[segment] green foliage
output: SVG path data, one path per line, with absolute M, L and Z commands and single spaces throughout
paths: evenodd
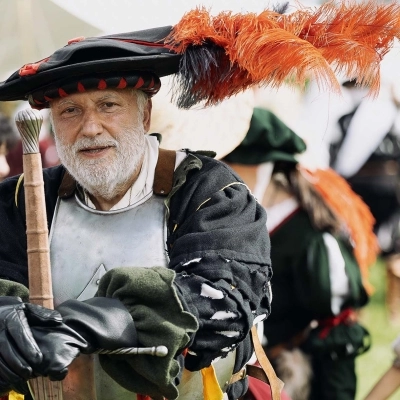
M 381 376 L 390 366 L 393 360 L 393 353 L 391 347 L 392 342 L 400 333 L 400 323 L 395 324 L 390 322 L 388 318 L 385 302 L 386 284 L 386 266 L 383 260 L 379 260 L 371 269 L 370 276 L 370 280 L 376 290 L 371 297 L 369 304 L 361 311 L 361 320 L 364 326 L 370 331 L 372 339 L 372 345 L 370 350 L 357 358 L 357 366 L 358 387 L 356 400 L 362 400 Z M 396 393 L 391 396 L 389 400 L 400 400 L 400 388 Z

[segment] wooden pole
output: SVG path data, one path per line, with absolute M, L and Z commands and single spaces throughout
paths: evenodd
M 39 150 L 39 134 L 43 119 L 39 111 L 30 109 L 19 111 L 15 119 L 16 124 L 21 136 L 23 148 L 23 164 L 25 197 L 27 236 L 28 271 L 29 283 L 29 293 L 30 302 L 49 308 L 54 309 L 52 287 L 48 232 L 41 156 Z M 46 378 L 40 377 L 30 381 L 30 386 L 34 400 L 63 400 L 61 382 L 50 381 Z
M 49 308 L 54 308 L 52 287 L 48 232 L 44 191 L 44 187 L 41 156 L 39 150 L 39 133 L 43 119 L 40 113 L 33 110 L 22 110 L 16 117 L 16 124 L 21 135 L 23 147 L 23 163 L 26 213 L 28 266 L 30 302 Z

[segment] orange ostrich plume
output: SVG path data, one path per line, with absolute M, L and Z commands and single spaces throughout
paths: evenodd
M 305 177 L 312 182 L 315 189 L 322 197 L 325 201 L 327 205 L 344 224 L 348 231 L 354 247 L 354 255 L 359 265 L 363 281 L 364 286 L 370 294 L 373 289 L 368 279 L 369 268 L 375 261 L 380 251 L 377 239 L 373 231 L 375 221 L 368 207 L 363 201 L 351 188 L 345 179 L 331 169 L 320 169 L 310 170 L 303 167 L 300 167 Z
M 382 58 L 391 47 L 395 38 L 400 36 L 400 5 L 394 4 L 383 5 L 371 2 L 361 4 L 329 2 L 316 9 L 302 8 L 290 14 L 284 14 L 284 10 L 266 10 L 258 14 L 254 13 L 236 14 L 229 12 L 223 12 L 213 17 L 205 8 L 198 8 L 185 14 L 179 23 L 175 25 L 164 43 L 172 51 L 182 55 L 180 69 L 176 77 L 175 100 L 179 107 L 187 108 L 204 100 L 207 105 L 215 104 L 226 98 L 255 85 L 265 85 L 277 87 L 289 81 L 294 84 L 301 85 L 309 78 L 315 79 L 319 85 L 327 87 L 334 91 L 339 91 L 339 85 L 334 72 L 342 72 L 351 77 L 355 77 L 357 84 L 370 87 L 370 94 L 376 94 L 379 89 L 379 65 Z

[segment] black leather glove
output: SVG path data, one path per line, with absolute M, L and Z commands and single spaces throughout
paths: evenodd
M 57 307 L 57 311 L 61 314 L 64 323 L 82 336 L 89 344 L 87 348 L 82 348 L 82 353 L 91 353 L 98 349 L 114 350 L 118 348 L 127 347 L 138 347 L 137 334 L 134 322 L 131 315 L 121 301 L 114 298 L 96 297 L 84 301 L 72 300 L 68 300 L 64 302 Z
M 80 334 L 63 322 L 61 314 L 56 310 L 51 310 L 38 306 L 29 303 L 25 303 L 25 314 L 27 319 L 33 336 L 41 352 L 42 356 L 41 362 L 33 365 L 33 372 L 35 376 L 47 376 L 52 380 L 60 380 L 64 379 L 68 372 L 68 367 L 79 354 L 89 348 L 89 344 Z
M 87 348 L 87 342 L 78 334 L 63 323 L 61 315 L 56 311 L 47 309 L 33 304 L 23 303 L 19 297 L 0 297 L 0 393 L 6 393 L 11 390 L 27 394 L 26 380 L 40 375 L 49 377 L 55 380 L 63 379 L 68 371 L 67 367 L 79 353 L 81 347 Z
M 25 382 L 33 376 L 31 364 L 37 364 L 41 362 L 42 358 L 42 354 L 33 337 L 24 313 L 24 305 L 19 297 L 0 297 L 0 394 L 4 394 L 12 390 L 26 394 Z
M 95 298 L 82 302 L 75 300 L 70 300 L 63 303 L 55 311 L 29 303 L 23 303 L 19 297 L 0 297 L 0 394 L 4 394 L 12 390 L 22 393 L 27 394 L 26 381 L 37 376 L 47 376 L 52 380 L 62 380 L 67 374 L 69 365 L 81 352 L 90 353 L 99 348 L 110 350 L 122 347 L 130 347 L 137 346 L 137 338 L 136 331 L 132 318 L 129 313 L 118 299 Z
M 43 354 L 43 358 L 40 364 L 35 368 L 34 372 L 39 375 L 48 376 L 53 380 L 62 380 L 66 375 L 70 364 L 81 352 L 87 354 L 91 353 L 98 349 L 113 350 L 122 347 L 132 347 L 137 346 L 137 339 L 136 330 L 131 315 L 119 300 L 99 297 L 84 301 L 68 300 L 58 306 L 56 310 L 59 314 L 60 322 L 56 326 L 43 325 L 43 319 L 38 318 L 38 311 L 46 313 L 50 310 L 33 308 L 31 304 L 26 304 L 27 312 L 26 312 L 33 336 Z

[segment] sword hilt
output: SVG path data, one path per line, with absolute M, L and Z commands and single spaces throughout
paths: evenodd
M 168 354 L 168 350 L 166 346 L 160 345 L 161 346 L 145 347 L 132 347 L 122 348 L 111 350 L 99 349 L 93 352 L 93 354 L 97 354 L 120 355 L 148 355 L 160 357 L 164 357 Z

